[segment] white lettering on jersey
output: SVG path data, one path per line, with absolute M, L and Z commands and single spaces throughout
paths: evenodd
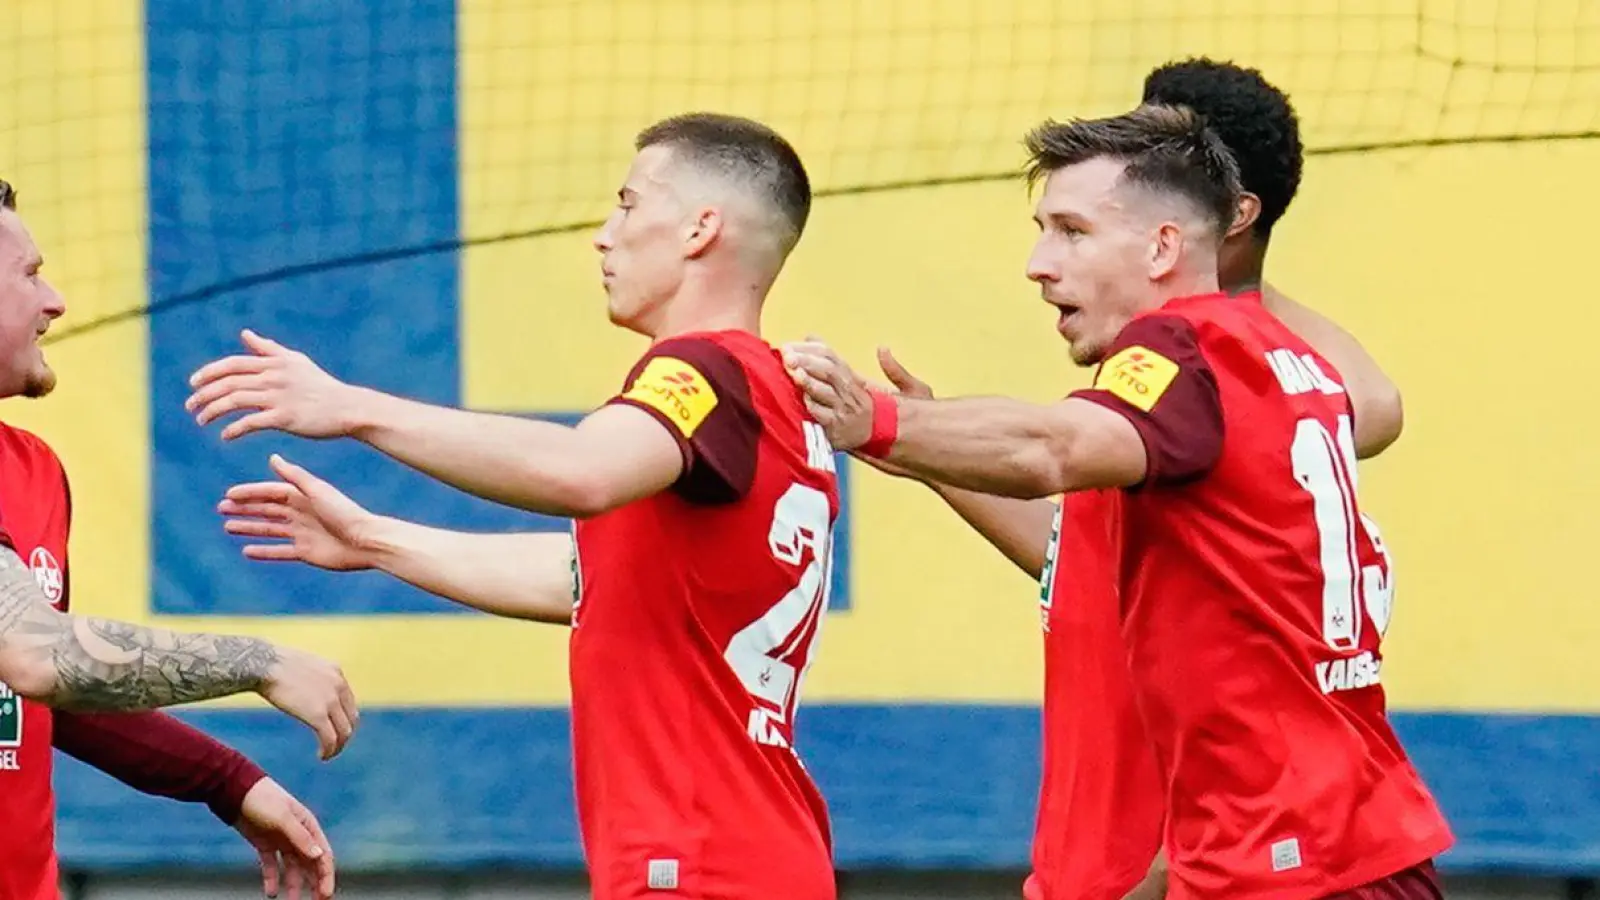
M 13 750 L 4 750 L 0 752 L 0 771 L 20 771 L 21 769 L 17 751 Z
M 1355 656 L 1323 661 L 1316 664 L 1316 673 L 1319 686 L 1325 695 L 1337 692 L 1363 689 L 1380 683 L 1381 661 L 1377 659 L 1371 651 L 1364 651 Z
M 1290 350 L 1281 348 L 1269 351 L 1265 356 L 1265 360 L 1276 376 L 1285 394 L 1290 396 L 1317 391 L 1325 395 L 1337 395 L 1345 393 L 1343 386 L 1325 374 L 1312 354 L 1297 354 Z
M 810 469 L 831 473 L 836 473 L 835 451 L 828 439 L 822 425 L 812 421 L 803 421 L 802 425 L 807 449 L 807 464 Z

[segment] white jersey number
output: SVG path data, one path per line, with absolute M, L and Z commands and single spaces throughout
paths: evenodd
M 1362 606 L 1382 637 L 1388 626 L 1393 600 L 1392 562 L 1374 520 L 1356 512 L 1357 460 L 1350 417 L 1342 414 L 1338 420 L 1338 435 L 1333 435 L 1317 418 L 1299 420 L 1290 454 L 1296 480 L 1312 497 L 1319 542 L 1320 567 L 1323 574 L 1322 608 L 1324 641 L 1335 650 L 1353 650 L 1361 641 Z M 1359 566 L 1355 528 L 1358 522 L 1381 559 L 1380 565 Z
M 798 567 L 809 547 L 811 554 L 794 587 L 762 615 L 732 638 L 724 656 L 756 703 L 747 722 L 750 736 L 761 744 L 788 746 L 779 727 L 792 723 L 802 684 L 814 656 L 820 624 L 828 604 L 831 579 L 831 516 L 828 496 L 820 490 L 798 483 L 791 485 L 776 504 L 768 538 L 769 548 L 778 561 Z

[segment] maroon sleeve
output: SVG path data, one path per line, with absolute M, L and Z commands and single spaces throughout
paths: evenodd
M 752 402 L 749 379 L 741 363 L 725 348 L 706 338 L 679 338 L 656 343 L 630 373 L 622 392 L 610 401 L 640 408 L 658 419 L 678 443 L 684 455 L 684 470 L 673 489 L 692 502 L 711 504 L 732 502 L 743 497 L 753 484 L 761 424 Z
M 77 713 L 56 711 L 54 721 L 54 747 L 141 792 L 188 802 L 205 803 L 217 817 L 230 826 L 238 821 L 245 795 L 267 774 L 240 753 L 163 712 L 121 713 Z
M 1123 329 L 1109 349 L 1091 388 L 1070 395 L 1092 401 L 1124 416 L 1135 427 L 1144 443 L 1148 460 L 1146 476 L 1140 486 L 1181 484 L 1205 476 L 1220 458 L 1224 436 L 1222 408 L 1216 376 L 1201 351 L 1195 330 L 1187 321 L 1174 316 L 1157 315 L 1138 318 Z

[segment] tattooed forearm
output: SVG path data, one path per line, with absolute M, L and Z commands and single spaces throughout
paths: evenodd
M 54 610 L 41 594 L 28 568 L 8 549 L 0 547 L 0 655 L 9 655 L 28 671 L 40 674 L 29 687 L 39 700 L 61 708 L 84 710 L 139 710 L 206 699 L 259 689 L 279 657 L 271 645 L 258 639 L 219 635 L 178 633 L 107 620 L 72 616 Z

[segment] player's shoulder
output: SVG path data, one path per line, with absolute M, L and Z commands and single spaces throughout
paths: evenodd
M 0 421 L 0 454 L 15 460 L 21 459 L 34 463 L 57 467 L 61 466 L 59 457 L 47 441 L 31 431 Z

